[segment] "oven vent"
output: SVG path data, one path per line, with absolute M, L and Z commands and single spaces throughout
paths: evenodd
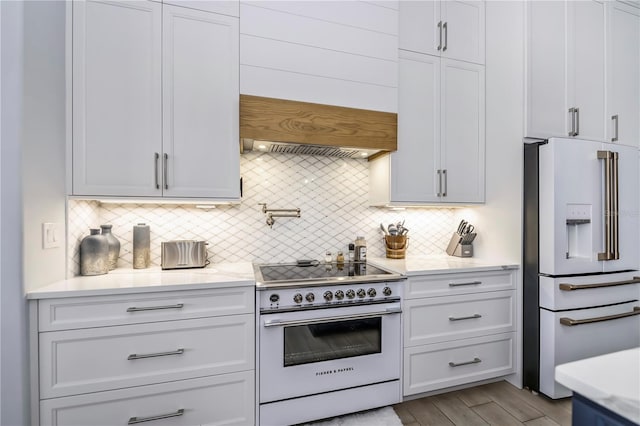
M 328 156 L 349 159 L 371 158 L 376 153 L 391 152 L 397 150 L 397 114 L 393 113 L 358 109 L 247 95 L 240 95 L 240 135 L 242 152 L 254 150 L 263 152 Z
M 261 141 L 249 139 L 242 139 L 243 152 L 255 151 L 264 152 L 303 155 L 309 155 L 326 156 L 347 159 L 365 159 L 378 151 L 376 150 L 351 148 L 326 146 L 306 144 L 287 143 L 266 141 Z
M 307 155 L 317 155 L 344 158 L 362 158 L 360 152 L 354 149 L 349 149 L 311 145 L 303 145 L 271 144 L 269 152 L 276 153 L 296 154 Z

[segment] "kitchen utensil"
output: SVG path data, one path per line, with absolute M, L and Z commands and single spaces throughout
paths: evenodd
M 472 233 L 475 229 L 475 227 L 473 225 L 469 224 L 467 224 L 464 229 L 463 231 L 463 235 L 466 235 Z
M 392 223 L 388 225 L 388 234 L 394 236 L 398 234 L 398 232 L 395 224 Z
M 161 242 L 161 269 L 197 268 L 206 267 L 208 254 L 206 248 L 207 242 L 203 241 L 187 240 L 180 240 L 176 241 Z
M 381 222 L 380 224 L 380 228 L 385 236 L 389 234 Z
M 463 218 L 459 224 L 458 228 L 457 229 L 457 233 L 458 235 L 462 235 L 463 232 L 467 224 L 467 223 Z

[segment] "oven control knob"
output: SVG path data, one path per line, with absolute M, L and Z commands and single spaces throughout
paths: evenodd
M 383 292 L 384 296 L 391 296 L 392 292 L 391 288 L 389 287 L 384 287 Z
M 293 297 L 293 299 L 294 303 L 299 304 L 302 302 L 303 298 L 303 297 L 300 293 L 296 293 Z
M 280 298 L 278 294 L 271 294 L 269 298 L 269 299 L 271 303 L 275 303 L 279 301 Z
M 361 288 L 357 290 L 357 296 L 360 298 L 364 298 L 366 295 L 366 293 L 364 289 Z
M 328 302 L 332 300 L 333 299 L 333 295 L 331 291 L 326 291 L 323 295 L 324 299 Z
M 375 289 L 373 288 L 369 288 L 367 292 L 367 295 L 372 298 L 376 296 L 377 293 Z
M 305 298 L 307 302 L 312 303 L 315 299 L 315 297 L 313 293 L 307 293 L 305 297 Z
M 354 290 L 350 289 L 348 291 L 347 289 L 346 295 L 348 299 L 353 299 L 355 297 L 355 293 Z
M 337 290 L 335 293 L 335 297 L 337 300 L 341 300 L 343 299 L 345 295 L 343 291 L 341 290 Z

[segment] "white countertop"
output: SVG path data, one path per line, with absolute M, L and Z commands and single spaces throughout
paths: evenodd
M 556 381 L 587 398 L 616 413 L 640 425 L 640 347 L 568 363 L 557 366 L 555 370 L 555 377 Z
M 507 269 L 517 269 L 519 265 L 509 262 L 491 261 L 474 258 L 462 258 L 445 255 L 435 255 L 433 256 L 410 256 L 405 259 L 393 259 L 373 257 L 374 258 L 368 258 L 368 262 L 386 269 L 409 276 L 456 272 L 470 272 L 494 270 Z
M 146 269 L 116 269 L 104 275 L 92 276 L 80 276 L 56 282 L 27 293 L 27 299 L 35 299 L 137 293 L 174 290 L 200 289 L 222 287 L 251 286 L 255 285 L 252 262 L 240 262 L 238 263 L 228 263 L 212 264 L 206 268 L 194 269 L 162 270 L 159 266 Z

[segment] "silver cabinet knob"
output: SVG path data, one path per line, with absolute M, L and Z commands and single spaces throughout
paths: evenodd
M 357 290 L 357 296 L 360 298 L 364 298 L 366 295 L 366 293 L 364 289 L 361 288 Z
M 303 297 L 300 293 L 296 293 L 293 297 L 293 299 L 294 303 L 299 304 L 302 302 L 303 298 Z
M 355 291 L 351 289 L 349 289 L 348 291 L 347 289 L 346 295 L 348 299 L 353 299 L 355 296 Z
M 315 299 L 315 297 L 313 293 L 307 293 L 305 297 L 305 298 L 307 302 L 312 303 Z
M 367 295 L 372 298 L 376 296 L 377 293 L 375 289 L 373 288 L 369 288 L 367 292 Z
M 341 290 L 337 290 L 335 293 L 335 297 L 337 300 L 341 300 L 343 299 L 345 295 L 343 291 Z
M 391 296 L 392 292 L 391 288 L 389 287 L 384 287 L 383 292 L 384 296 Z
M 331 291 L 327 291 L 323 294 L 324 299 L 328 302 L 332 300 L 333 298 L 333 293 Z

